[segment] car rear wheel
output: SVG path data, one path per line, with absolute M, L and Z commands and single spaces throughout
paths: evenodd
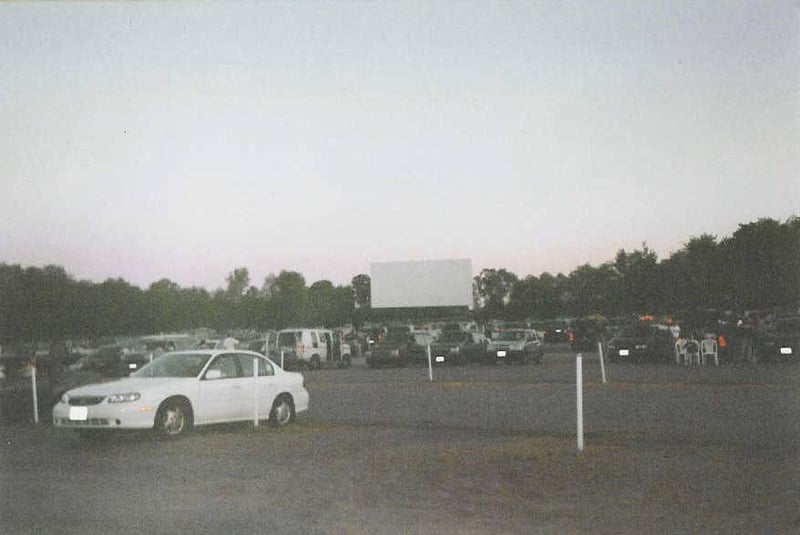
M 284 394 L 280 396 L 274 401 L 269 418 L 269 424 L 273 427 L 282 427 L 292 422 L 295 418 L 295 410 L 292 399 L 289 395 Z
M 192 428 L 192 414 L 191 409 L 185 401 L 175 399 L 164 401 L 159 409 L 156 418 L 154 428 L 157 436 L 161 438 L 175 438 L 186 434 Z

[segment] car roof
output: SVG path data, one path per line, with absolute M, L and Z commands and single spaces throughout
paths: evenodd
M 210 349 L 192 349 L 172 351 L 164 355 L 183 354 L 202 354 L 210 356 L 215 356 L 219 354 L 232 353 L 253 355 L 265 358 L 262 354 L 253 351 L 242 349 L 235 349 L 214 348 Z

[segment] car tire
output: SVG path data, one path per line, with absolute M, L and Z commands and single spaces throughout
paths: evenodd
M 157 437 L 164 439 L 173 439 L 185 435 L 193 427 L 193 417 L 191 407 L 187 401 L 179 399 L 168 399 L 162 403 L 158 410 L 155 420 L 154 429 Z
M 269 417 L 269 425 L 276 428 L 282 427 L 294 421 L 295 417 L 295 408 L 291 397 L 287 394 L 282 394 L 275 399 Z

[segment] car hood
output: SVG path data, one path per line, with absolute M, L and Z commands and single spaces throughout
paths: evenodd
M 646 337 L 625 336 L 623 337 L 616 337 L 612 339 L 609 343 L 610 346 L 639 345 L 651 343 L 651 339 Z
M 525 341 L 494 341 L 489 344 L 489 349 L 522 349 L 525 345 Z
M 372 348 L 373 351 L 388 350 L 392 350 L 401 348 L 405 347 L 406 343 L 391 343 L 381 342 L 383 343 L 375 344 Z
M 432 350 L 436 349 L 437 350 L 461 348 L 465 347 L 466 343 L 453 343 L 438 342 L 430 345 Z
M 129 392 L 140 392 L 152 388 L 158 388 L 163 385 L 171 383 L 183 382 L 187 383 L 196 382 L 197 378 L 185 378 L 167 377 L 161 378 L 135 377 L 131 377 L 107 382 L 85 385 L 68 391 L 70 395 L 108 395 Z

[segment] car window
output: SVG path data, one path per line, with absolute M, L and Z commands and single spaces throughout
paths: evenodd
M 258 360 L 258 376 L 270 376 L 274 375 L 274 370 L 271 364 L 263 358 L 259 358 L 251 355 L 239 354 L 237 357 L 243 377 L 253 377 L 253 360 L 254 358 Z
M 292 331 L 288 332 L 284 332 L 279 334 L 278 343 L 279 347 L 295 347 L 297 343 L 297 333 Z
M 214 359 L 208 368 L 208 370 L 219 370 L 221 373 L 221 378 L 233 378 L 239 375 L 236 362 L 235 355 L 229 354 L 223 354 Z
M 259 376 L 274 376 L 274 369 L 271 363 L 264 359 L 259 359 Z

